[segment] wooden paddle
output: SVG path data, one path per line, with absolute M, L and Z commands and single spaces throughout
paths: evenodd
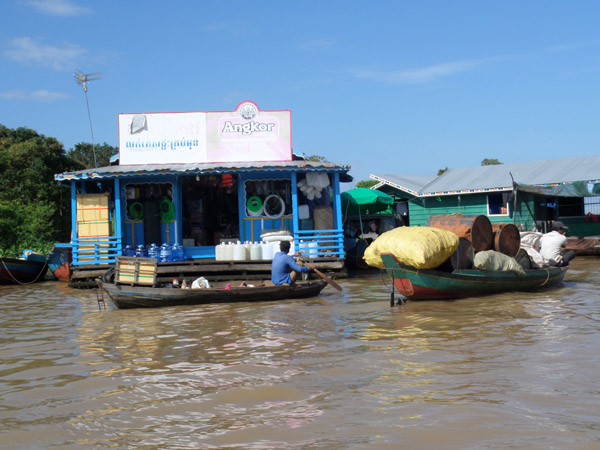
M 343 290 L 341 286 L 332 279 L 320 271 L 318 269 L 314 268 L 314 272 L 318 274 L 321 278 L 338 291 L 340 292 Z M 298 259 L 298 263 L 301 265 L 305 265 L 303 260 L 299 258 Z

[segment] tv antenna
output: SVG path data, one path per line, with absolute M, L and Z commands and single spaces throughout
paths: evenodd
M 92 147 L 94 159 L 94 167 L 97 168 L 97 161 L 96 157 L 95 146 L 92 123 L 89 105 L 87 93 L 87 83 L 91 81 L 103 79 L 102 73 L 98 72 L 93 73 L 85 74 L 78 69 L 73 75 L 75 82 L 82 87 L 85 94 L 86 103 L 91 133 L 92 143 Z

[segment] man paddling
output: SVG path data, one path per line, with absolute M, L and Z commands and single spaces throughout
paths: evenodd
M 271 280 L 276 285 L 288 284 L 293 285 L 299 273 L 307 273 L 315 269 L 315 265 L 303 266 L 298 265 L 292 256 L 288 255 L 291 246 L 289 241 L 280 241 L 280 252 L 276 253 L 273 258 Z

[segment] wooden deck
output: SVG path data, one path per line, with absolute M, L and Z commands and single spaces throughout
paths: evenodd
M 158 263 L 157 270 L 157 281 L 162 282 L 170 282 L 173 278 L 186 279 L 190 282 L 198 277 L 203 276 L 210 281 L 228 280 L 233 278 L 256 279 L 270 278 L 271 269 L 271 260 L 245 261 L 217 261 L 212 258 L 178 262 Z M 71 281 L 72 286 L 89 284 L 94 287 L 93 279 L 103 275 L 109 268 L 114 267 L 113 263 L 103 265 L 90 265 L 73 267 L 73 273 Z M 305 260 L 308 263 L 313 264 L 321 271 L 329 274 L 334 278 L 345 278 L 347 274 L 343 258 L 317 258 Z

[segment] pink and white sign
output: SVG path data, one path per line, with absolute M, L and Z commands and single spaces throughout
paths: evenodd
M 260 111 L 255 103 L 247 101 L 241 103 L 233 112 L 197 112 L 175 113 L 119 114 L 120 165 L 143 164 L 200 163 L 268 161 L 292 161 L 291 130 L 291 111 Z

